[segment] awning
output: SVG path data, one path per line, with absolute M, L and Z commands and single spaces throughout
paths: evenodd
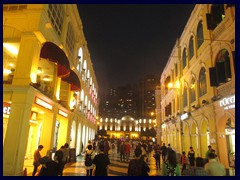
M 63 50 L 53 43 L 51 42 L 46 42 L 41 49 L 40 56 L 42 58 L 48 59 L 53 62 L 57 63 L 58 67 L 58 77 L 64 77 L 69 75 L 70 71 L 70 67 L 68 59 Z
M 70 75 L 67 77 L 62 78 L 62 80 L 68 82 L 71 86 L 71 91 L 79 91 L 81 90 L 81 86 L 80 81 L 77 74 L 72 70 L 70 70 Z

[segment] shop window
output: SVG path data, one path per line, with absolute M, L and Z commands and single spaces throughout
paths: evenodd
M 204 67 L 202 67 L 199 74 L 199 95 L 200 97 L 206 94 L 207 93 L 206 78 L 206 71 Z
M 66 81 L 61 80 L 60 91 L 60 99 L 59 103 L 66 108 L 69 108 L 68 102 L 68 98 L 70 90 L 70 86 L 69 83 L 65 82 Z
M 55 81 L 57 72 L 57 67 L 55 63 L 42 58 L 40 58 L 37 75 L 37 83 L 33 86 L 38 89 L 44 94 L 50 97 L 53 97 L 54 89 L 55 85 Z
M 198 47 L 197 48 L 199 49 L 201 45 L 202 45 L 204 40 L 203 27 L 202 21 L 201 20 L 198 24 L 197 31 L 197 43 Z

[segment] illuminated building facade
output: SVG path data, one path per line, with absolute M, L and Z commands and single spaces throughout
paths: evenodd
M 98 123 L 99 130 L 103 129 L 107 131 L 107 136 L 108 134 L 110 138 L 115 138 L 119 139 L 120 138 L 124 138 L 135 139 L 140 137 L 140 132 L 143 131 L 149 130 L 155 127 L 156 120 L 148 119 L 134 119 L 133 117 L 126 115 L 128 116 L 124 116 L 120 119 L 114 118 L 100 118 L 99 122 Z
M 70 144 L 70 148 L 76 150 L 76 155 L 80 154 L 82 150 L 82 144 L 85 145 L 89 139 L 93 139 L 97 130 L 96 119 L 98 112 L 98 86 L 87 45 L 83 32 L 83 27 L 76 4 L 4 4 L 3 7 L 3 175 L 22 175 L 23 171 L 24 160 L 33 158 L 33 153 L 41 143 L 44 147 L 40 154 L 45 155 L 48 149 L 58 149 L 67 142 Z
M 158 111 L 157 120 L 158 128 L 161 128 L 159 135 L 161 135 L 161 140 L 167 144 L 170 143 L 172 147 L 179 152 L 188 151 L 191 145 L 195 151 L 196 156 L 204 157 L 209 145 L 215 149 L 220 161 L 228 168 L 233 165 L 233 161 L 232 156 L 235 152 L 235 54 L 235 9 L 234 5 L 228 4 L 197 4 L 192 12 L 180 38 L 176 42 L 161 76 L 160 81 L 161 86 L 156 91 L 156 96 L 158 103 L 156 110 Z

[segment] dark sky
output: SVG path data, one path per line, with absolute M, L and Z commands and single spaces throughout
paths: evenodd
M 136 83 L 147 74 L 153 74 L 160 78 L 160 76 L 176 41 L 181 35 L 194 7 L 194 4 L 114 4 L 79 4 L 78 7 L 83 26 L 83 30 L 88 44 L 88 47 L 99 86 L 99 93 L 101 94 L 107 91 L 111 87 L 123 86 L 128 84 L 132 84 Z

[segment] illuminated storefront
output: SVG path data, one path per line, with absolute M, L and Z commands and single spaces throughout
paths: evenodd
M 45 155 L 49 149 L 58 149 L 67 142 L 70 144 L 70 149 L 78 150 L 72 156 L 80 154 L 82 150 L 81 142 L 83 137 L 85 137 L 84 144 L 89 139 L 93 139 L 97 130 L 96 121 L 96 117 L 98 113 L 98 87 L 91 60 L 88 54 L 87 46 L 84 44 L 85 38 L 81 30 L 80 19 L 76 4 L 66 5 L 60 4 L 55 6 L 48 4 L 4 4 L 3 17 L 6 23 L 3 24 L 3 133 L 3 175 L 22 175 L 24 168 L 24 162 L 28 160 L 32 161 L 34 152 L 41 143 L 44 147 L 40 154 Z M 72 36 L 82 34 L 78 36 L 80 44 L 69 39 L 76 39 Z M 73 22 L 79 27 L 72 26 Z M 62 27 L 67 30 L 62 32 Z M 26 21 L 26 14 L 29 19 Z M 18 21 L 14 18 L 18 16 Z M 82 129 L 86 126 L 86 131 Z M 61 19 L 58 24 L 55 23 Z M 83 102 L 84 108 L 81 107 Z M 60 39 L 64 37 L 67 39 Z

